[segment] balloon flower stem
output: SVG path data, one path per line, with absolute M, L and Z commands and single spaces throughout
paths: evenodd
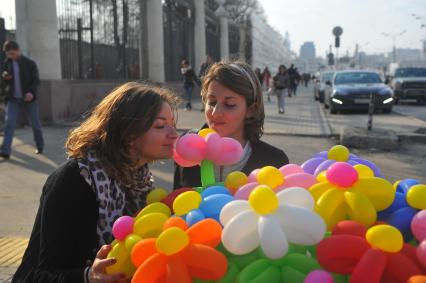
M 215 184 L 214 167 L 213 163 L 209 160 L 203 160 L 201 163 L 201 182 L 203 187 L 207 187 L 207 186 Z

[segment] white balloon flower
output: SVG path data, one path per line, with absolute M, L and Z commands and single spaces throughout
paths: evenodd
M 314 203 L 314 199 L 306 189 L 297 187 L 288 188 L 276 194 L 271 188 L 265 185 L 260 185 L 253 190 L 250 195 L 249 200 L 235 200 L 225 205 L 220 214 L 220 220 L 224 228 L 222 234 L 222 243 L 228 251 L 234 254 L 241 255 L 246 254 L 254 250 L 260 245 L 265 255 L 271 259 L 275 259 L 285 256 L 288 250 L 288 243 L 303 245 L 312 245 L 316 244 L 322 240 L 326 231 L 326 227 L 325 223 L 321 217 L 313 211 Z

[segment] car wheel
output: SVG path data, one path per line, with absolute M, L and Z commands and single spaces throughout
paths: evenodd
M 320 103 L 324 103 L 324 94 L 322 93 L 323 94 L 319 93 L 318 99 Z
M 387 108 L 383 109 L 383 113 L 391 113 L 392 111 L 392 107 Z
M 337 110 L 335 108 L 330 105 L 329 108 L 330 114 L 337 114 Z
M 399 104 L 399 98 L 394 97 L 396 98 L 394 98 L 394 103 L 397 104 Z

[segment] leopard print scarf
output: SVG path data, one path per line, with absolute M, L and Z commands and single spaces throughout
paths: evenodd
M 124 215 L 128 215 L 132 216 L 146 205 L 146 195 L 152 190 L 153 181 L 153 177 L 147 165 L 140 168 L 134 178 L 133 184 L 129 186 L 124 185 L 119 181 L 108 176 L 102 167 L 94 151 L 89 151 L 86 158 L 77 160 L 80 169 L 80 173 L 85 180 L 91 187 L 96 195 L 99 206 L 99 217 L 97 226 L 97 230 L 99 247 L 105 244 L 109 244 L 113 241 L 112 228 L 114 221 L 118 218 Z

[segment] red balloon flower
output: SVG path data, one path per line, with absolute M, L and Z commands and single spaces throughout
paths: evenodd
M 416 257 L 416 251 L 414 247 L 408 244 L 403 243 L 403 239 L 401 233 L 394 227 L 387 225 L 381 225 L 373 226 L 368 230 L 362 225 L 354 221 L 342 221 L 337 224 L 332 232 L 332 236 L 321 241 L 317 247 L 317 258 L 319 263 L 328 271 L 343 274 L 351 274 L 350 283 L 406 283 L 409 278 L 415 275 L 423 274 L 422 269 Z

